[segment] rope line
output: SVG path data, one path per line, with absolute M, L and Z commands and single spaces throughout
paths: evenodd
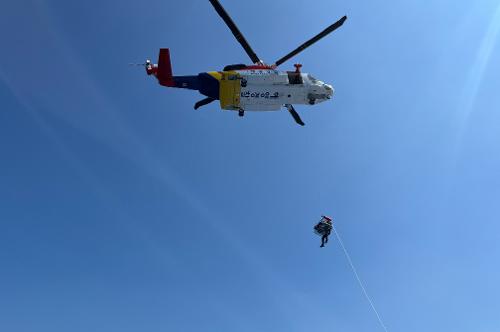
M 388 331 L 379 314 L 375 307 L 375 306 L 372 300 L 368 294 L 363 283 L 360 278 L 355 267 L 354 266 L 349 254 L 345 247 L 343 242 L 340 236 L 335 227 L 332 227 L 335 234 L 342 248 L 350 266 L 354 274 L 363 293 L 365 297 L 369 303 L 379 322 L 381 326 L 385 332 L 389 332 Z

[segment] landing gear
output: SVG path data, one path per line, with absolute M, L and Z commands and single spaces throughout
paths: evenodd
M 308 102 L 309 102 L 310 105 L 314 105 L 316 100 L 311 98 L 310 98 Z
M 242 117 L 244 116 L 244 110 L 239 110 L 238 113 L 239 116 Z

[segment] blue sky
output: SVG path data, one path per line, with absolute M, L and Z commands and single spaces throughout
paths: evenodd
M 307 126 L 299 128 L 286 112 L 248 114 L 241 120 L 236 113 L 219 111 L 216 103 L 194 112 L 192 105 L 202 97 L 193 91 L 163 89 L 140 69 L 126 64 L 156 58 L 159 47 L 170 47 L 174 73 L 180 75 L 220 69 L 226 64 L 248 62 L 245 54 L 207 1 L 88 1 L 84 2 L 25 0 L 0 3 L 0 279 L 0 331 L 333 331 L 382 331 L 335 240 L 322 250 L 311 228 L 322 213 L 331 215 L 389 331 L 499 331 L 500 255 L 500 143 L 499 50 L 500 7 L 497 1 L 288 1 L 222 1 L 260 57 L 271 63 L 345 14 L 350 17 L 341 29 L 282 66 L 284 70 L 301 61 L 304 71 L 335 86 L 334 100 L 312 107 L 296 107 Z

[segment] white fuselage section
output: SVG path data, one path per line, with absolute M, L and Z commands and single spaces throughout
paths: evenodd
M 291 104 L 300 104 L 313 105 L 331 99 L 334 91 L 333 87 L 318 80 L 306 73 L 294 72 L 286 72 L 269 69 L 251 69 L 247 70 L 237 70 L 241 86 L 239 102 L 239 109 L 246 111 L 267 111 L 280 110 L 284 105 Z

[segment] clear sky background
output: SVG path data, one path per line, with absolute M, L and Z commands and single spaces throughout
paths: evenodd
M 259 56 L 271 63 L 345 14 L 349 17 L 342 28 L 281 67 L 286 70 L 299 61 L 308 72 L 337 88 L 333 100 L 313 107 L 297 106 L 306 126 L 298 127 L 287 112 L 237 114 L 220 111 L 216 103 L 194 112 L 193 104 L 202 97 L 197 92 L 162 88 L 139 67 L 128 67 L 128 63 L 156 59 L 159 47 L 170 47 L 174 73 L 180 75 L 220 69 L 226 64 L 248 62 L 247 56 L 207 1 L 64 1 L 1 1 L 0 7 L 0 330 L 12 332 L 127 331 L 348 332 L 383 331 L 357 284 L 338 244 L 334 239 L 322 250 L 311 228 L 323 213 L 331 215 L 389 331 L 491 332 L 500 330 L 500 148 L 500 6 L 498 1 L 415 0 L 401 1 L 266 1 L 222 1 Z

